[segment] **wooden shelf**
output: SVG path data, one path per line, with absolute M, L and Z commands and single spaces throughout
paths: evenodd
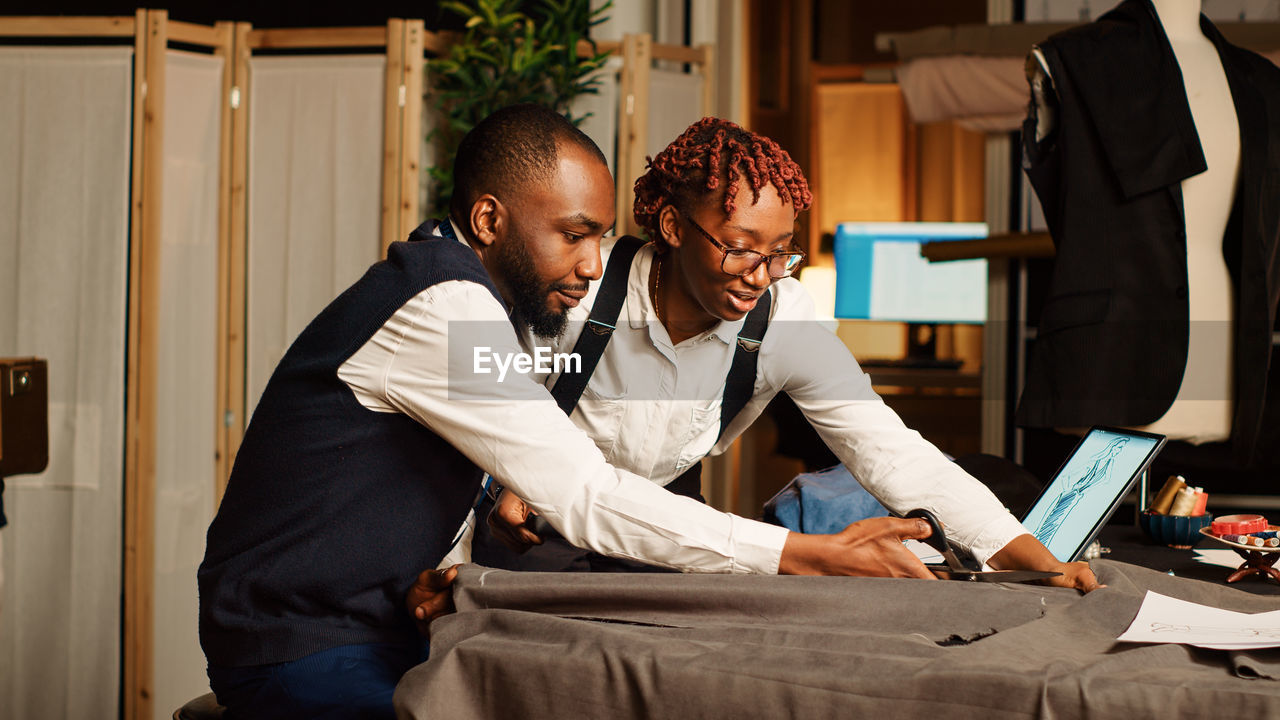
M 971 240 L 925 242 L 922 246 L 921 254 L 931 262 L 941 262 L 967 259 L 990 258 L 1051 258 L 1057 253 L 1049 233 L 1012 233 Z

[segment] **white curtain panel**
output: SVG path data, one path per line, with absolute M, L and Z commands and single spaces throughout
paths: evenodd
M 649 128 L 645 154 L 651 157 L 660 152 L 692 124 L 704 116 L 702 105 L 702 84 L 704 80 L 701 74 L 655 68 L 651 73 L 649 119 Z M 637 168 L 637 172 L 643 172 L 643 168 Z M 628 182 L 634 182 L 635 178 L 629 178 Z
M 169 51 L 166 56 L 166 87 L 164 101 L 164 143 L 157 391 L 157 429 L 154 606 L 154 718 L 162 720 L 187 701 L 209 691 L 205 659 L 198 643 L 198 606 L 195 572 L 203 556 L 207 526 L 212 518 L 215 481 L 217 307 L 219 138 L 223 59 L 215 56 Z
M 254 57 L 250 64 L 248 281 L 246 399 L 250 414 L 276 364 L 299 333 L 314 316 L 380 257 L 385 56 L 346 55 L 342 56 Z
M 616 174 L 617 140 L 619 101 L 619 71 L 622 62 L 621 58 L 613 57 L 608 60 L 605 67 L 596 76 L 600 81 L 597 94 L 585 94 L 577 96 L 570 104 L 570 113 L 576 117 L 587 116 L 579 125 L 580 129 L 597 144 L 607 159 L 610 172 Z M 628 180 L 633 183 L 634 178 Z
M 49 360 L 50 464 L 43 474 L 10 478 L 4 499 L 10 525 L 3 530 L 4 597 L 0 609 L 0 718 L 98 718 L 116 713 L 119 681 L 126 294 L 130 177 L 132 48 L 0 47 L 0 207 L 0 356 L 37 355 Z

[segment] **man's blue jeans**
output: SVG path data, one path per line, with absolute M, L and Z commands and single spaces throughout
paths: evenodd
M 339 646 L 284 663 L 234 668 L 210 666 L 208 670 L 211 686 L 220 704 L 227 708 L 223 720 L 255 720 L 259 718 L 334 720 L 361 719 L 394 720 L 392 697 L 396 685 L 405 672 L 426 659 L 427 646 L 424 640 L 421 646 L 385 643 Z

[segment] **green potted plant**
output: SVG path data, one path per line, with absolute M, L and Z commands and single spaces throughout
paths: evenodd
M 524 13 L 528 0 L 446 0 L 440 7 L 465 18 L 465 32 L 444 57 L 428 61 L 428 102 L 437 112 L 437 126 L 427 134 L 427 142 L 435 142 L 437 164 L 427 170 L 433 189 L 433 211 L 440 216 L 446 213 L 453 189 L 452 158 L 463 135 L 493 111 L 510 104 L 530 102 L 552 107 L 578 125 L 588 116 L 574 117 L 569 111 L 570 102 L 579 95 L 597 93 L 600 80 L 597 74 L 610 55 L 598 51 L 588 29 L 606 20 L 605 12 L 612 6 L 612 0 L 592 11 L 589 0 L 538 0 L 533 14 Z M 579 56 L 578 45 L 583 40 L 588 42 L 592 52 Z

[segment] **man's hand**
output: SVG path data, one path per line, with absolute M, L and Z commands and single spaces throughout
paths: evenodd
M 540 545 L 543 541 L 525 525 L 531 513 L 531 509 L 510 490 L 504 489 L 496 502 L 495 506 L 488 516 L 487 521 L 492 534 L 511 550 L 517 553 L 523 553 L 534 545 Z
M 930 536 L 930 528 L 924 520 L 886 517 L 864 520 L 851 524 L 839 533 L 830 535 L 811 535 L 790 532 L 784 546 L 779 566 L 779 574 L 828 575 L 848 575 L 882 577 L 909 577 L 925 579 L 936 579 L 916 556 L 901 543 L 906 538 L 922 539 Z
M 1042 584 L 1076 589 L 1084 594 L 1104 586 L 1100 584 L 1087 562 L 1076 562 L 1064 563 L 1057 560 L 1048 549 L 1039 542 L 1033 535 L 1023 534 L 1011 541 L 987 561 L 993 568 L 1004 570 L 1037 570 L 1062 573 L 1062 575 L 1040 581 Z
M 446 569 L 423 571 L 409 590 L 406 597 L 406 607 L 415 619 L 419 633 L 424 637 L 429 637 L 429 624 L 437 617 L 454 612 L 455 608 L 452 597 L 452 585 L 457 576 L 459 564 Z

